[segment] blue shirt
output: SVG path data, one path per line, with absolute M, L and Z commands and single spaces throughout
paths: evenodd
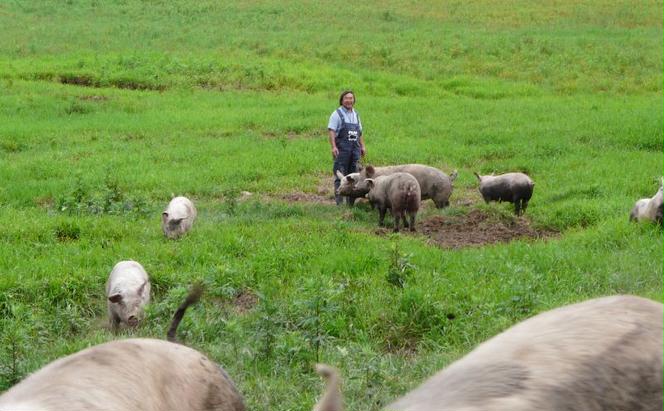
M 345 123 L 354 124 L 359 124 L 360 132 L 362 129 L 361 120 L 360 122 L 357 112 L 353 109 L 350 111 L 347 110 L 342 106 L 339 107 L 343 114 Z M 328 124 L 328 129 L 335 131 L 337 137 L 342 126 L 342 122 L 338 114 L 336 109 L 330 116 Z

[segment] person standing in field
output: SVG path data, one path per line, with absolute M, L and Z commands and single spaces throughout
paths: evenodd
M 335 196 L 336 204 L 339 205 L 342 203 L 342 197 L 337 194 L 337 190 L 340 184 L 340 180 L 337 175 L 337 170 L 346 175 L 357 171 L 357 164 L 361 156 L 367 154 L 362 131 L 362 125 L 358 113 L 354 110 L 355 96 L 353 90 L 347 90 L 341 93 L 339 100 L 340 107 L 335 110 L 330 116 L 328 126 L 329 141 L 334 162 L 333 167 Z M 354 202 L 354 198 L 347 197 L 347 203 L 351 206 Z

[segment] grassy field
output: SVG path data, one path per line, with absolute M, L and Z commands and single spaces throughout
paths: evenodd
M 664 162 L 662 1 L 485 1 L 340 3 L 253 1 L 225 5 L 215 1 L 43 1 L 0 1 L 0 234 L 0 392 L 53 359 L 97 343 L 130 335 L 163 338 L 173 312 L 193 281 L 206 284 L 204 301 L 189 312 L 180 328 L 183 341 L 219 362 L 236 381 L 250 409 L 310 410 L 322 386 L 310 367 L 319 360 L 341 368 L 349 409 L 376 410 L 494 334 L 540 311 L 597 296 L 628 292 L 662 301 L 662 230 L 647 224 L 628 224 L 627 216 L 636 199 L 655 194 Z M 426 209 L 423 218 L 439 215 L 450 218 L 477 210 L 510 222 L 508 204 L 480 204 L 473 172 L 525 171 L 536 181 L 535 193 L 525 217 L 533 228 L 557 234 L 546 238 L 451 250 L 429 244 L 425 235 L 376 235 L 377 215 L 363 205 L 352 209 L 283 199 L 292 193 L 315 194 L 332 184 L 332 162 L 324 128 L 342 89 L 355 89 L 368 147 L 367 161 L 373 164 L 426 163 L 446 171 L 460 170 L 449 210 Z M 104 284 L 114 263 L 131 258 L 143 263 L 152 278 L 153 300 L 143 327 L 114 336 L 106 327 Z M 192 233 L 178 242 L 164 239 L 159 215 L 173 194 L 192 197 L 200 212 Z

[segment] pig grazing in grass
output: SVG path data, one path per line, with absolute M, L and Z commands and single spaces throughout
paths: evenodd
M 630 214 L 630 221 L 652 221 L 656 222 L 662 226 L 663 193 L 663 188 L 664 180 L 660 178 L 660 186 L 658 192 L 651 198 L 645 198 L 637 201 Z
M 481 175 L 474 173 L 480 182 L 479 190 L 485 202 L 496 201 L 500 202 L 503 201 L 513 203 L 516 215 L 522 215 L 526 210 L 528 203 L 532 196 L 533 190 L 535 183 L 526 174 L 520 173 L 508 173 L 496 176 L 492 175 Z
M 153 339 L 127 339 L 100 344 L 52 362 L 19 383 L 0 396 L 0 411 L 170 411 L 180 410 L 213 411 L 245 411 L 243 399 L 233 382 L 223 370 L 198 351 L 175 343 Z M 183 304 L 179 310 L 187 309 Z M 187 299 L 190 303 L 196 299 Z
M 190 230 L 197 215 L 197 211 L 192 201 L 185 197 L 180 196 L 172 199 L 162 214 L 162 229 L 166 237 L 173 239 L 178 238 Z
M 420 186 L 421 200 L 432 199 L 438 209 L 449 206 L 449 199 L 451 195 L 453 187 L 453 182 L 457 176 L 456 170 L 449 176 L 436 168 L 424 165 L 416 164 L 382 167 L 374 167 L 370 165 L 358 172 L 344 176 L 338 172 L 338 176 L 341 181 L 337 194 L 356 198 L 365 196 L 369 192 L 369 188 L 366 182 L 366 178 L 374 178 L 400 172 L 410 173 L 418 182 Z
M 378 208 L 379 212 L 379 225 L 383 227 L 386 210 L 390 209 L 394 219 L 394 231 L 399 232 L 399 221 L 403 219 L 404 227 L 410 227 L 410 231 L 415 231 L 415 219 L 420 206 L 420 187 L 417 180 L 411 175 L 407 173 L 395 173 L 366 180 L 370 190 L 368 194 L 368 198 L 372 205 Z M 406 213 L 409 217 L 409 223 L 406 219 Z
M 117 263 L 111 272 L 106 285 L 107 300 L 109 320 L 112 328 L 117 329 L 121 324 L 136 327 L 143 314 L 144 306 L 150 301 L 150 284 L 148 275 L 142 265 L 137 262 L 129 260 Z
M 394 411 L 558 411 L 563 410 L 586 411 L 651 411 L 662 410 L 662 320 L 663 312 L 661 303 L 633 296 L 614 296 L 595 299 L 545 312 L 518 324 L 482 344 L 466 356 L 455 362 L 385 408 Z M 321 398 L 328 404 L 341 404 L 341 398 Z M 341 411 L 339 407 L 326 407 L 324 411 Z

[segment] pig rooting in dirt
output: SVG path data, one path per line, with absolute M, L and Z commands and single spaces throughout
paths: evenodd
M 378 208 L 379 214 L 379 226 L 383 226 L 385 216 L 387 209 L 390 209 L 394 220 L 394 232 L 398 232 L 400 220 L 402 220 L 405 228 L 409 227 L 411 231 L 415 231 L 415 219 L 420 207 L 421 199 L 420 187 L 418 182 L 411 174 L 407 173 L 399 172 L 378 177 L 374 179 L 366 179 L 369 189 L 368 198 L 372 205 Z M 406 220 L 406 213 L 409 217 L 409 221 Z
M 117 329 L 121 325 L 127 325 L 133 327 L 137 326 L 143 315 L 144 306 L 150 301 L 150 284 L 148 275 L 142 265 L 135 261 L 128 260 L 117 263 L 111 272 L 106 285 L 108 312 L 110 324 L 113 329 Z
M 162 229 L 165 236 L 171 239 L 175 239 L 180 237 L 190 230 L 197 215 L 197 211 L 192 201 L 185 197 L 180 196 L 172 199 L 162 214 Z
M 500 175 L 481 175 L 474 173 L 480 182 L 479 190 L 486 203 L 493 201 L 501 202 L 503 201 L 513 203 L 516 215 L 522 215 L 526 210 L 528 203 L 532 196 L 533 190 L 535 183 L 526 174 L 518 173 L 508 173 Z

